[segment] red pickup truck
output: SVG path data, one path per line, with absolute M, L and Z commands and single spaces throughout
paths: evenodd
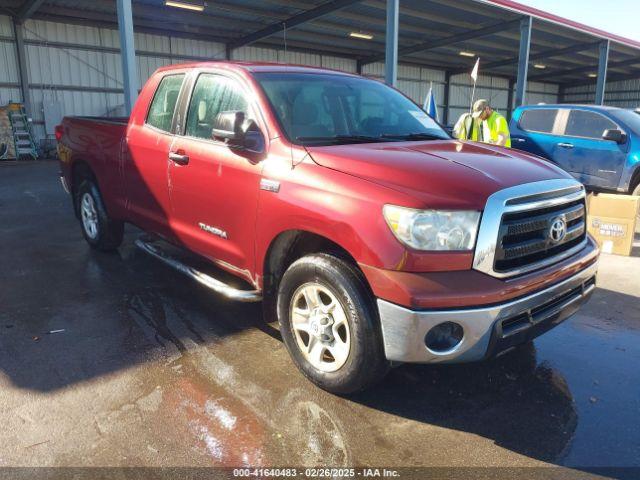
M 501 354 L 551 328 L 575 312 L 594 290 L 599 249 L 586 232 L 585 188 L 560 169 L 529 154 L 490 145 L 456 141 L 407 97 L 380 82 L 345 73 L 307 67 L 251 63 L 210 62 L 160 68 L 144 86 L 130 119 L 66 118 L 57 130 L 62 183 L 70 194 L 86 240 L 94 249 L 111 250 L 120 246 L 126 221 L 149 233 L 136 241 L 139 247 L 209 288 L 238 301 L 262 301 L 267 319 L 277 318 L 286 347 L 299 370 L 318 386 L 337 394 L 358 391 L 379 380 L 394 362 L 436 363 L 477 361 Z

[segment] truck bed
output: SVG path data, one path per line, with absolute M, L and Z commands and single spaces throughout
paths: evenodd
M 96 123 L 100 123 L 122 125 L 127 125 L 129 121 L 129 117 L 110 117 L 88 116 L 69 116 L 64 119 L 74 120 L 78 120 Z
M 64 140 L 59 148 L 59 154 L 62 161 L 62 173 L 71 185 L 73 172 L 69 168 L 71 162 L 65 162 L 63 157 L 73 157 L 83 163 L 87 164 L 98 180 L 99 185 L 104 193 L 105 199 L 108 204 L 122 204 L 124 199 L 120 198 L 123 194 L 123 182 L 121 165 L 122 159 L 122 142 L 128 126 L 128 117 L 100 117 L 70 116 L 63 119 Z

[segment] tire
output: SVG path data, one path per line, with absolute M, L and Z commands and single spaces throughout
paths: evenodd
M 76 193 L 76 207 L 78 214 L 83 235 L 88 244 L 93 248 L 102 251 L 112 251 L 118 248 L 122 243 L 124 231 L 124 223 L 110 218 L 107 213 L 99 191 L 96 185 L 92 180 L 86 179 L 81 181 Z
M 382 379 L 390 367 L 384 355 L 382 338 L 376 306 L 360 272 L 346 261 L 330 254 L 313 254 L 295 261 L 284 274 L 278 290 L 277 307 L 279 326 L 285 345 L 298 369 L 312 382 L 321 388 L 335 394 L 350 394 L 365 389 Z

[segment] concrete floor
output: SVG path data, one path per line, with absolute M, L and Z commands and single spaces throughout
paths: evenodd
M 597 466 L 640 466 L 640 258 L 603 256 L 596 294 L 578 315 L 520 350 L 489 363 L 449 367 L 405 366 L 395 369 L 381 386 L 348 400 L 322 392 L 304 379 L 293 366 L 275 329 L 261 323 L 260 305 L 234 304 L 217 297 L 132 247 L 136 231 L 130 228 L 123 246 L 116 255 L 92 252 L 83 240 L 68 199 L 60 187 L 55 162 L 0 165 L 0 466 L 238 466 L 242 465 L 461 466 L 564 466 L 579 469 Z

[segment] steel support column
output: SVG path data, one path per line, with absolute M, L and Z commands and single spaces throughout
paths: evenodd
M 610 44 L 609 40 L 605 40 L 599 44 L 599 54 L 598 73 L 596 87 L 596 92 L 595 101 L 596 105 L 603 105 L 604 103 L 605 92 L 608 63 Z
M 450 94 L 451 72 L 449 71 L 445 71 L 444 97 L 444 102 L 442 122 L 444 125 L 448 125 L 449 120 L 450 98 Z
M 395 86 L 397 82 L 398 54 L 398 39 L 399 17 L 399 0 L 387 0 L 386 42 L 385 59 L 385 81 L 388 85 Z
M 558 96 L 558 103 L 561 104 L 565 103 L 566 90 L 566 86 L 565 84 L 561 84 L 559 85 Z
M 508 121 L 510 121 L 512 116 L 513 111 L 514 91 L 515 83 L 514 79 L 509 79 L 508 89 L 507 108 L 507 115 L 506 117 Z
M 531 37 L 532 23 L 532 16 L 522 18 L 520 26 L 520 42 L 518 66 L 517 81 L 515 98 L 516 103 L 516 107 L 523 105 L 526 99 L 527 80 Z
M 138 83 L 136 63 L 131 0 L 117 0 L 118 25 L 119 29 L 120 44 L 124 86 L 125 109 L 129 115 L 138 96 Z
M 13 23 L 14 30 L 16 50 L 20 82 L 20 88 L 23 103 L 28 116 L 33 116 L 32 106 L 30 100 L 28 71 L 27 66 L 23 30 L 23 24 L 15 20 Z

